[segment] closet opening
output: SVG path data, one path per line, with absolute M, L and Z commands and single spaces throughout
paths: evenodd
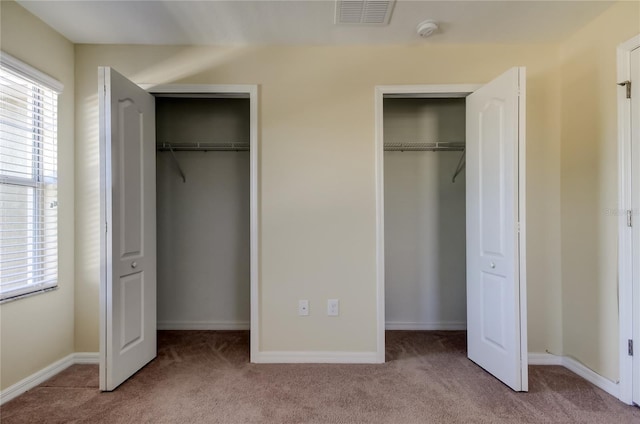
M 158 350 L 167 349 L 175 342 L 200 352 L 199 346 L 209 345 L 212 355 L 225 355 L 218 347 L 230 345 L 234 352 L 246 349 L 248 363 L 250 350 L 249 335 L 251 316 L 252 250 L 251 229 L 252 200 L 251 109 L 249 93 L 155 93 L 156 125 L 157 261 L 157 330 L 196 330 L 200 331 L 162 332 L 158 334 Z
M 435 369 L 456 369 L 471 361 L 515 391 L 528 391 L 528 367 L 526 289 L 526 73 L 525 67 L 512 67 L 483 85 L 460 84 L 448 85 L 375 86 L 376 191 L 377 362 L 416 357 L 431 363 Z M 385 328 L 406 331 L 385 333 Z
M 227 351 L 244 352 L 246 360 L 255 360 L 259 344 L 258 265 L 258 86 L 238 84 L 170 84 L 141 87 L 109 67 L 99 67 L 100 198 L 100 220 L 105 223 L 100 239 L 100 391 L 112 391 L 156 357 L 175 362 L 187 361 L 190 355 L 210 355 L 212 360 L 223 360 Z M 224 337 L 209 330 L 234 330 Z
M 414 94 L 384 94 L 382 108 L 384 215 L 384 297 L 387 361 L 401 353 L 395 349 L 426 349 L 425 354 L 434 349 L 466 349 L 466 228 L 465 151 L 466 101 L 464 95 L 456 93 Z

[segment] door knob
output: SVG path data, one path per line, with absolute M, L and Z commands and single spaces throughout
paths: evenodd
M 134 270 L 137 266 L 137 262 L 135 261 L 131 263 L 131 268 L 134 268 Z
M 494 262 L 491 262 L 490 265 L 490 266 L 493 270 L 496 266 Z

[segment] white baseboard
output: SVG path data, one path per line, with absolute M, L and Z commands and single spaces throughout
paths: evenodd
M 74 359 L 73 364 L 99 364 L 99 352 L 76 352 L 74 355 Z
M 466 330 L 467 326 L 466 321 L 445 321 L 441 322 L 386 322 L 385 327 L 386 330 L 425 330 L 432 331 L 439 330 L 443 331 L 460 330 Z
M 96 352 L 83 352 L 81 353 L 72 353 L 27 377 L 0 392 L 0 406 L 42 383 L 74 364 L 99 364 L 99 354 Z
M 603 390 L 616 398 L 620 399 L 620 390 L 618 384 L 598 374 L 573 358 L 566 356 L 555 355 L 548 353 L 529 353 L 528 357 L 529 365 L 557 365 L 562 366 L 588 381 L 597 387 Z
M 571 371 L 618 399 L 620 398 L 620 390 L 618 384 L 598 374 L 573 358 L 566 356 L 563 357 L 562 365 Z
M 0 392 L 0 405 L 1 405 L 9 401 L 42 383 L 70 366 L 74 364 L 74 354 L 70 354 L 65 357 L 34 373 Z
M 528 365 L 554 365 L 563 366 L 563 356 L 554 355 L 549 353 L 536 353 L 530 352 L 528 355 Z
M 381 363 L 376 352 L 341 352 L 319 351 L 264 351 L 258 353 L 255 359 L 255 363 L 337 363 L 346 364 Z
M 225 321 L 157 321 L 157 330 L 250 330 L 250 321 L 233 321 L 229 322 Z
M 345 364 L 352 363 L 381 363 L 376 352 L 348 352 L 310 351 L 267 351 L 257 353 L 256 363 L 341 363 Z M 0 405 L 4 404 L 47 380 L 74 364 L 99 364 L 99 356 L 98 352 L 79 352 L 68 355 L 5 389 L 0 392 Z M 529 353 L 528 357 L 529 365 L 558 365 L 563 366 L 611 395 L 619 399 L 620 391 L 618 384 L 598 374 L 573 358 L 545 353 Z M 235 328 L 215 328 L 218 329 L 239 329 Z

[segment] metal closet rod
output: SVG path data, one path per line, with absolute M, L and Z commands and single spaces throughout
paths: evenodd
M 160 151 L 250 151 L 250 144 L 247 142 L 239 142 L 217 143 L 206 142 L 184 143 L 157 143 L 157 150 Z
M 232 143 L 158 143 L 156 147 L 158 151 L 169 151 L 176 167 L 184 183 L 186 183 L 186 176 L 174 152 L 179 151 L 249 151 L 250 147 L 249 143 L 239 142 L 234 142 Z
M 461 142 L 432 142 L 430 143 L 384 143 L 384 150 L 387 151 L 464 151 L 465 143 Z

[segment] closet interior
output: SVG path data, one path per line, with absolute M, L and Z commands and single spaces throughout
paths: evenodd
M 159 329 L 248 329 L 250 318 L 250 102 L 248 96 L 234 95 L 204 96 L 167 94 L 156 96 L 157 182 L 157 316 Z
M 386 328 L 398 330 L 449 330 L 466 328 L 466 300 L 465 183 L 464 164 L 465 142 L 465 98 L 434 98 L 398 97 L 389 95 L 384 98 L 383 108 L 384 166 L 385 293 Z

